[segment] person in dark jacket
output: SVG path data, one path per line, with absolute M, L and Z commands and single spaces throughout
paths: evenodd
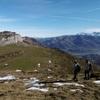
M 74 81 L 78 81 L 77 75 L 81 68 L 78 62 L 77 61 L 76 59 L 74 62 L 74 75 L 73 79 Z
M 83 79 L 88 79 L 89 81 L 90 77 L 90 71 L 92 70 L 92 66 L 90 62 L 87 60 L 86 61 L 86 68 L 84 74 L 85 74 L 85 78 Z

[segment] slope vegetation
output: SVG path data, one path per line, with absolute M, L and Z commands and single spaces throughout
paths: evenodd
M 12 70 L 18 69 L 27 70 L 31 70 L 35 68 L 35 66 L 36 68 L 39 62 L 41 66 L 44 67 L 44 68 L 49 66 L 49 61 L 51 61 L 52 66 L 60 67 L 62 68 L 71 69 L 73 66 L 73 61 L 77 58 L 75 58 L 67 53 L 64 52 L 58 49 L 52 49 L 40 47 L 30 46 L 22 46 L 16 44 L 12 45 L 8 45 L 0 47 L 0 67 L 1 69 Z

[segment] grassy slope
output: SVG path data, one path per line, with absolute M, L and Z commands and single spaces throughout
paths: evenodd
M 20 53 L 16 56 L 12 56 L 13 57 L 8 56 L 6 61 L 3 61 L 1 64 L 2 65 L 6 62 L 7 62 L 10 67 L 7 69 L 23 69 L 24 70 L 29 69 L 33 69 L 33 67 L 36 67 L 37 63 L 39 63 L 40 61 L 40 63 L 46 59 L 44 58 L 48 58 L 49 60 L 49 58 L 45 56 L 47 56 L 46 52 L 47 53 L 46 49 L 44 53 L 44 48 L 35 48 L 30 46 L 30 47 L 17 46 L 13 45 L 14 46 L 10 45 L 12 46 L 8 46 L 2 47 L 0 49 L 0 55 L 2 55 L 2 53 L 6 55 L 7 54 L 13 53 L 11 54 L 13 55 L 15 51 L 16 52 Z
M 58 67 L 56 69 L 64 70 L 65 72 L 67 71 L 68 73 L 72 73 L 74 63 L 73 63 L 75 59 L 77 59 L 80 64 L 82 65 L 83 69 L 84 71 L 84 69 L 86 65 L 85 66 L 85 61 L 80 60 L 78 59 L 73 56 L 72 56 L 67 53 L 57 49 L 52 49 L 40 47 L 32 46 L 28 46 L 12 45 L 9 45 L 5 46 L 1 46 L 0 49 L 0 69 L 3 70 L 3 69 L 6 70 L 13 70 L 17 69 L 26 70 L 34 70 L 37 66 L 38 63 L 40 63 L 43 68 L 50 67 L 49 63 L 48 63 L 50 59 L 52 63 L 51 65 L 53 68 L 53 66 L 56 67 L 54 66 Z M 7 66 L 4 64 L 8 64 Z M 98 69 L 96 68 L 94 67 L 94 69 Z
M 42 68 L 46 68 L 47 66 L 47 68 L 51 66 L 53 66 L 57 69 L 61 70 L 61 69 L 65 71 L 66 72 L 72 72 L 73 68 L 73 63 L 76 58 L 64 52 L 57 49 L 53 49 L 38 47 L 30 46 L 24 47 L 26 46 L 12 45 L 6 45 L 8 46 L 4 46 L 0 47 L 0 69 L 3 70 L 3 69 L 8 70 L 13 70 L 17 69 L 26 70 L 34 70 L 36 68 L 38 63 L 40 63 L 42 67 Z M 78 60 L 81 65 L 82 65 L 82 66 L 84 70 L 85 63 L 84 61 Z M 48 62 L 50 59 L 52 63 L 50 66 L 48 63 Z M 6 62 L 9 65 L 5 66 Z
M 13 69 L 16 70 L 14 69 L 30 70 L 35 69 L 33 68 L 37 67 L 37 64 L 40 63 L 41 63 L 41 66 L 46 67 L 48 67 L 48 61 L 51 60 L 52 62 L 52 66 L 56 66 L 55 65 L 62 67 L 60 66 L 64 67 L 68 67 L 72 66 L 73 63 L 71 62 L 75 59 L 74 58 L 67 54 L 58 50 L 49 49 L 45 48 L 34 47 L 30 46 L 26 47 L 15 45 L 12 45 L 8 46 L 0 47 L 0 67 L 3 68 L 13 70 Z M 5 65 L 6 62 L 8 65 L 8 67 L 4 67 Z

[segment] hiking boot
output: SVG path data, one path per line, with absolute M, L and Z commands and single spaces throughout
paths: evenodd
M 85 81 L 87 78 L 88 77 L 84 77 Z

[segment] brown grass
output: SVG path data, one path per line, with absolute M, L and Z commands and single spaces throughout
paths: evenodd
M 49 88 L 49 91 L 47 92 L 43 92 L 36 90 L 29 91 L 25 91 L 25 89 L 26 89 L 32 86 L 33 85 L 24 85 L 24 83 L 23 79 L 28 79 L 32 77 L 37 77 L 40 81 L 51 82 L 49 81 L 53 82 L 54 80 L 61 79 L 64 81 L 67 80 L 69 80 L 74 76 L 70 74 L 67 75 L 66 80 L 65 78 L 57 77 L 56 76 L 51 79 L 48 79 L 45 74 L 41 73 L 37 72 L 39 73 L 33 73 L 29 71 L 25 71 L 25 73 L 20 73 L 22 72 L 17 73 L 14 71 L 1 71 L 0 74 L 0 76 L 5 76 L 9 74 L 13 75 L 17 78 L 18 78 L 17 80 L 9 81 L 4 81 L 0 82 L 0 100 L 15 100 L 13 99 L 18 100 L 99 100 L 100 98 L 100 86 L 97 85 L 92 82 L 96 79 L 84 80 L 83 79 L 82 75 L 80 74 L 78 75 L 79 81 L 78 83 L 80 84 L 84 84 L 86 86 L 84 87 L 78 86 L 78 87 L 70 85 L 72 86 L 65 85 L 63 86 L 57 86 L 52 84 L 54 83 L 46 83 L 44 87 L 42 88 Z M 70 89 L 79 89 L 83 91 L 84 92 L 75 91 L 77 92 L 71 92 Z M 57 90 L 54 90 L 54 88 L 57 88 Z M 7 82 L 9 83 L 6 83 Z

